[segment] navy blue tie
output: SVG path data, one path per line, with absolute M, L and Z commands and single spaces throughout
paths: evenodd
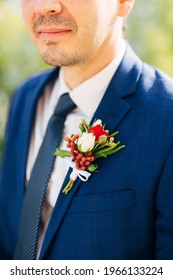
M 16 248 L 15 253 L 15 259 L 20 260 L 32 260 L 36 258 L 36 254 L 38 241 L 38 237 L 41 217 L 41 212 L 48 183 L 54 163 L 55 159 L 54 153 L 56 148 L 58 147 L 60 143 L 62 138 L 62 134 L 66 117 L 76 106 L 71 99 L 68 93 L 64 93 L 60 98 L 54 112 L 49 121 L 45 135 L 33 168 L 31 175 L 30 180 L 27 187 L 23 205 Z

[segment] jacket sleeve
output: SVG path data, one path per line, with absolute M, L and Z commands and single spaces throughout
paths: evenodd
M 155 228 L 156 232 L 155 245 L 155 259 L 162 260 L 173 260 L 173 149 L 172 149 L 167 158 L 166 164 L 163 169 L 161 178 L 160 180 L 156 198 L 156 219 Z

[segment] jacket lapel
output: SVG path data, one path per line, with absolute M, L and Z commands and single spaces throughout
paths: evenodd
M 111 81 L 104 96 L 101 101 L 95 113 L 91 122 L 95 119 L 100 119 L 106 124 L 106 128 L 111 132 L 115 131 L 116 128 L 128 113 L 132 106 L 126 102 L 125 99 L 126 97 L 134 94 L 136 89 L 137 83 L 141 73 L 142 69 L 142 63 L 139 59 L 127 44 L 127 49 L 124 58 Z M 72 200 L 74 195 L 81 184 L 81 180 L 79 179 L 76 180 L 74 185 L 70 192 L 66 195 L 62 194 L 62 190 L 66 185 L 68 181 L 71 170 L 69 170 L 64 182 L 55 206 L 48 228 L 45 237 L 39 259 L 42 259 L 55 233 L 58 229 L 65 215 Z

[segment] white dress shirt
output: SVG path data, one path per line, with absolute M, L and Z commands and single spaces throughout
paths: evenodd
M 32 169 L 38 152 L 44 137 L 49 119 L 54 111 L 59 98 L 64 92 L 69 92 L 71 98 L 78 107 L 68 115 L 64 125 L 63 138 L 72 134 L 80 134 L 79 125 L 84 118 L 88 122 L 90 122 L 109 84 L 125 53 L 126 45 L 124 41 L 117 57 L 107 66 L 101 71 L 72 90 L 69 89 L 64 80 L 62 69 L 60 72 L 59 77 L 55 83 L 52 90 L 50 89 L 50 85 L 46 86 L 44 93 L 41 97 L 38 102 L 36 113 L 35 123 L 33 128 L 29 151 L 26 174 L 27 174 L 27 181 L 29 180 Z M 68 166 L 66 162 L 63 158 L 57 157 L 55 163 L 47 189 L 46 196 L 42 213 L 42 224 L 40 230 L 38 249 L 38 255 L 40 251 L 45 234 L 50 218 L 64 180 L 68 170 Z M 63 139 L 60 148 L 62 149 L 66 149 L 66 143 Z

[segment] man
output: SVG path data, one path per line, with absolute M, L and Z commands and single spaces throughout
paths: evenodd
M 45 61 L 49 64 L 60 67 L 37 75 L 29 79 L 18 89 L 13 97 L 10 109 L 1 178 L 0 201 L 0 253 L 2 259 L 148 259 L 173 259 L 173 253 L 173 98 L 173 81 L 163 73 L 143 63 L 133 52 L 130 47 L 123 39 L 123 22 L 134 4 L 134 0 L 37 0 L 22 0 L 22 6 L 24 19 L 30 34 Z M 119 131 L 119 140 L 127 147 L 117 153 L 99 161 L 99 171 L 92 174 L 85 183 L 78 179 L 66 196 L 62 191 L 69 179 L 68 165 L 64 159 L 57 157 L 46 182 L 46 189 L 40 190 L 41 181 L 45 176 L 49 154 L 49 149 L 51 145 L 47 145 L 47 150 L 43 148 L 49 125 L 49 121 L 61 96 L 68 91 L 71 99 L 77 107 L 68 114 L 63 125 L 63 136 L 78 133 L 78 126 L 82 119 L 89 121 L 100 118 L 110 132 Z M 39 149 L 47 152 L 44 160 L 40 160 Z M 58 146 L 65 147 L 64 140 Z M 38 213 L 36 204 L 40 204 Z

